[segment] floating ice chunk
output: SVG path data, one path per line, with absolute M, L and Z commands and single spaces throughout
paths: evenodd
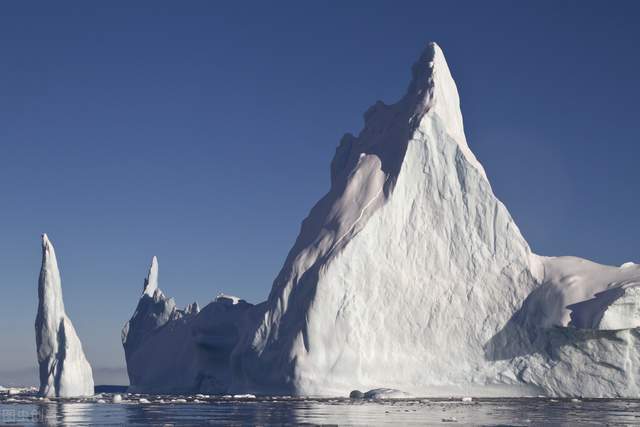
M 379 388 L 373 389 L 365 392 L 363 397 L 366 399 L 399 399 L 406 398 L 410 397 L 410 395 L 402 391 L 394 389 L 386 388 Z

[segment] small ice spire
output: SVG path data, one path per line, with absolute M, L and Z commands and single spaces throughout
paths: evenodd
M 158 264 L 157 257 L 153 256 L 152 260 L 147 277 L 144 283 L 143 294 L 153 297 L 155 291 L 158 287 Z
M 41 396 L 52 397 L 67 397 L 90 396 L 94 394 L 94 385 L 91 368 L 83 352 L 82 345 L 72 324 L 65 312 L 62 293 L 61 280 L 54 247 L 46 234 L 42 234 L 42 262 L 38 285 L 38 307 L 35 324 L 37 358 L 39 364 L 40 388 L 39 392 Z

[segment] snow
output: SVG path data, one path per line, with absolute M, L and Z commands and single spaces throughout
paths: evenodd
M 543 283 L 526 302 L 524 309 L 527 323 L 537 323 L 540 327 L 567 326 L 583 329 L 626 329 L 640 326 L 640 307 L 636 287 L 640 285 L 640 265 L 625 264 L 619 268 L 597 264 L 587 260 L 574 257 L 541 258 L 545 271 Z
M 94 385 L 91 368 L 83 352 L 82 345 L 70 320 L 65 313 L 61 284 L 61 279 L 54 248 L 47 235 L 43 233 L 42 240 L 42 265 L 39 280 L 38 295 L 39 299 L 38 310 L 35 325 L 37 352 L 40 374 L 40 387 L 39 392 L 42 396 L 53 397 L 69 397 L 90 396 L 94 395 Z
M 640 347 L 639 266 L 629 262 L 620 267 L 605 266 L 575 257 L 542 257 L 533 253 L 504 205 L 494 195 L 485 172 L 466 142 L 458 92 L 442 52 L 436 44 L 430 44 L 413 68 L 413 77 L 406 95 L 390 106 L 379 101 L 365 113 L 365 126 L 358 136 L 347 134 L 341 140 L 330 167 L 331 188 L 309 212 L 265 302 L 256 305 L 222 294 L 201 310 L 181 310 L 157 288 L 158 268 L 155 257 L 136 311 L 122 332 L 132 391 L 159 392 L 328 396 L 346 396 L 352 390 L 369 390 L 370 396 L 397 393 L 418 396 L 528 396 L 535 395 L 607 397 L 618 396 L 639 397 Z

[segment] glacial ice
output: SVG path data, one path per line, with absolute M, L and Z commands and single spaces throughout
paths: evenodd
M 187 393 L 203 391 L 214 393 L 225 393 L 230 386 L 232 372 L 230 356 L 238 340 L 240 332 L 246 328 L 248 310 L 254 306 L 236 297 L 222 294 L 201 310 L 195 302 L 183 310 L 177 309 L 174 300 L 166 297 L 158 286 L 158 260 L 153 257 L 141 298 L 133 316 L 123 329 L 122 338 L 130 383 L 129 391 L 136 393 L 152 390 L 156 393 Z
M 82 345 L 70 320 L 65 313 L 61 284 L 61 279 L 54 248 L 47 235 L 43 233 L 42 240 L 42 264 L 39 280 L 39 286 L 38 290 L 39 302 L 35 326 L 36 340 L 40 379 L 39 395 L 49 397 L 69 397 L 92 396 L 94 392 L 94 386 L 92 370 L 83 352 Z
M 416 396 L 508 396 L 541 395 L 605 397 L 621 396 L 638 397 L 640 307 L 638 301 L 640 266 L 631 262 L 614 268 L 573 257 L 542 257 L 533 253 L 505 206 L 494 195 L 484 170 L 467 145 L 457 90 L 441 48 L 431 43 L 413 67 L 413 77 L 406 95 L 392 106 L 378 102 L 366 112 L 364 128 L 358 136 L 347 134 L 342 138 L 331 164 L 331 187 L 311 210 L 265 302 L 255 305 L 223 294 L 202 309 L 179 310 L 157 287 L 158 268 L 155 257 L 136 311 L 122 333 L 132 391 L 139 392 L 238 393 L 347 396 L 350 390 L 398 390 Z

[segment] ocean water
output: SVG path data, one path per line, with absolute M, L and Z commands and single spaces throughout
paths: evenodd
M 32 394 L 0 395 L 0 425 L 177 425 L 364 425 L 520 425 L 524 426 L 547 424 L 572 426 L 589 424 L 598 425 L 640 425 L 640 400 L 606 399 L 586 399 L 582 400 L 539 398 L 497 399 L 474 399 L 470 402 L 464 402 L 459 399 L 352 400 L 348 399 L 313 399 L 278 397 L 244 398 L 201 396 L 122 395 L 123 402 L 113 404 L 113 394 L 104 393 L 91 399 L 40 400 Z

